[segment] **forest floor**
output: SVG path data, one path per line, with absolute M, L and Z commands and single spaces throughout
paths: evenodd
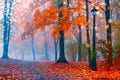
M 112 67 L 110 72 L 105 69 L 105 65 L 101 64 L 104 62 L 102 61 L 97 62 L 97 67 L 98 67 L 97 71 L 92 71 L 88 66 L 87 62 L 71 62 L 68 64 L 55 64 L 55 62 L 51 61 L 26 61 L 10 59 L 9 60 L 5 59 L 0 59 L 0 80 L 120 80 L 120 70 L 117 69 L 117 67 Z

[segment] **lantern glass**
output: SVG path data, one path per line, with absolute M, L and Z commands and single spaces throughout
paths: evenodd
M 94 7 L 91 11 L 92 16 L 96 16 L 97 15 L 97 11 L 99 11 Z

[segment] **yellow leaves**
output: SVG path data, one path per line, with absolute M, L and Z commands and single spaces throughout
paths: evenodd
M 111 22 L 114 20 L 110 19 L 108 21 L 109 23 L 113 23 Z

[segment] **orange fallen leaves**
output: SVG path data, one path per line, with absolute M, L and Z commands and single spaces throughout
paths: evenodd
M 54 72 L 58 72 L 57 73 L 56 75 L 60 76 L 61 73 L 59 73 L 59 69 L 61 71 L 62 70 L 63 71 L 64 69 L 64 76 L 65 74 L 67 78 L 67 74 L 69 74 L 73 77 L 71 78 L 75 77 L 76 80 L 79 79 L 77 80 L 81 79 L 79 80 L 87 78 L 88 79 L 93 79 L 91 80 L 95 79 L 95 80 L 99 78 L 114 78 L 112 79 L 116 78 L 120 78 L 120 73 L 119 75 L 120 72 L 120 71 L 119 71 L 115 68 L 114 67 L 114 71 L 109 71 L 105 70 L 105 67 L 102 63 L 104 62 L 100 61 L 102 62 L 98 62 L 98 71 L 93 71 L 88 67 L 87 63 L 79 63 L 65 64 L 56 64 L 51 67 L 54 68 Z M 101 66 L 104 66 L 104 68 L 101 68 Z
M 6 76 L 8 75 L 10 77 L 15 78 L 19 80 L 20 79 L 24 79 L 22 78 L 29 80 L 33 79 L 31 80 L 37 79 L 41 77 L 41 78 L 45 78 L 49 79 L 47 78 L 54 80 L 56 76 L 58 79 L 69 80 L 97 80 L 101 78 L 105 78 L 101 80 L 107 79 L 118 80 L 120 79 L 120 72 L 117 68 L 113 66 L 111 71 L 108 71 L 106 70 L 104 64 L 103 66 L 103 61 L 99 61 L 97 62 L 98 66 L 97 64 L 98 70 L 96 71 L 92 71 L 88 66 L 87 62 L 70 62 L 69 64 L 65 64 L 59 63 L 61 64 L 55 64 L 54 62 L 50 61 L 24 61 L 8 60 L 0 60 L 0 74 L 3 74 L 1 75 L 0 76 L 0 77 L 4 75 Z M 1 70 L 2 69 L 4 70 Z

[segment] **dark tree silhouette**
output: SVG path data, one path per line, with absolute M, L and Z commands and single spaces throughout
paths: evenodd
M 89 60 L 88 64 L 89 62 L 89 67 L 91 67 L 91 52 L 90 41 L 89 30 L 89 26 L 87 24 L 86 28 L 86 32 L 87 40 L 88 48 L 87 46 L 88 54 L 88 62 Z M 89 13 L 88 0 L 86 0 L 86 21 L 89 21 Z
M 79 39 L 78 44 L 78 61 L 82 62 L 80 61 L 82 61 L 81 57 L 82 51 L 82 31 L 81 26 L 78 27 L 79 31 L 79 35 L 78 39 L 79 37 L 78 41 Z
M 112 40 L 111 33 L 112 35 L 111 27 L 111 23 L 109 22 L 110 18 L 110 0 L 105 0 L 106 8 L 105 14 L 106 16 L 106 25 L 108 26 L 107 31 L 107 40 L 111 42 L 112 43 Z M 112 55 L 108 58 L 109 64 L 110 65 L 112 65 Z M 107 69 L 110 70 L 110 69 L 111 68 Z M 111 47 L 112 45 L 111 43 Z
M 68 62 L 65 57 L 64 44 L 64 31 L 60 30 L 59 32 L 60 36 L 59 44 L 60 50 L 60 55 L 58 61 L 55 63 L 68 63 Z M 58 0 L 58 9 L 62 7 L 63 5 L 63 4 L 62 0 Z M 62 13 L 59 13 L 59 18 L 62 18 Z M 67 0 L 68 2 L 69 4 L 69 0 Z

